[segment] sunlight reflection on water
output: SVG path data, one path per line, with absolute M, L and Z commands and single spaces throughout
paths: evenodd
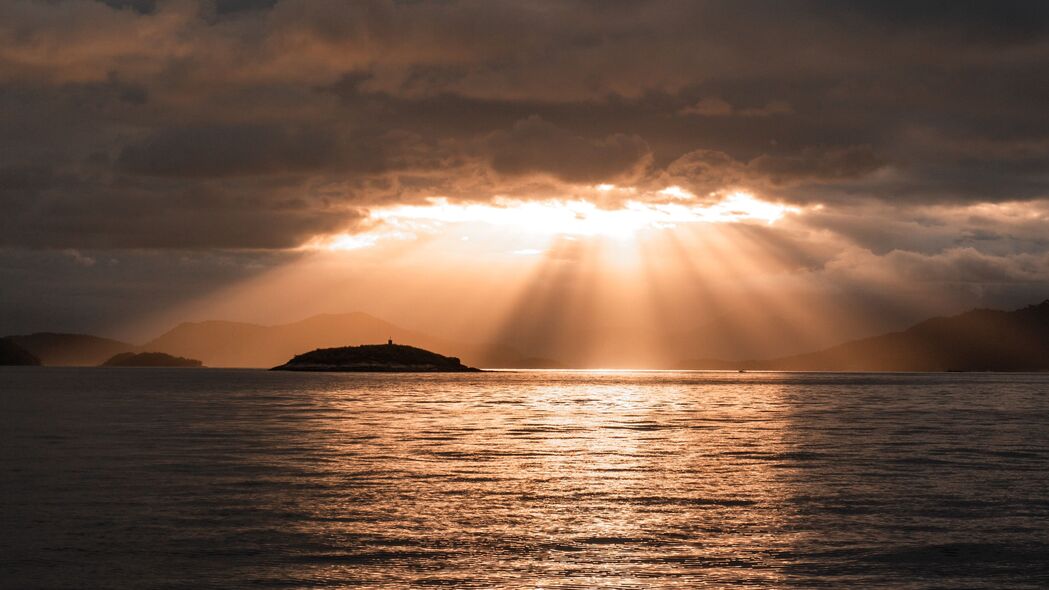
M 12 587 L 241 585 L 272 586 L 322 585 L 591 588 L 745 586 L 762 587 L 1043 587 L 1049 580 L 1049 474 L 1049 375 L 825 375 L 681 373 L 493 373 L 466 375 L 325 375 L 232 371 L 15 369 L 0 371 L 0 427 L 4 533 L 0 540 L 0 567 Z

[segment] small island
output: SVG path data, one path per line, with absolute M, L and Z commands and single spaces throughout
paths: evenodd
M 283 365 L 274 368 L 271 370 L 334 372 L 477 372 L 481 370 L 463 365 L 458 358 L 445 356 L 415 347 L 395 344 L 391 342 L 384 345 L 367 345 L 320 349 L 298 355 Z
M 173 356 L 165 353 L 149 352 L 138 353 L 126 352 L 115 355 L 100 365 L 104 367 L 157 367 L 194 368 L 203 366 L 200 360 Z

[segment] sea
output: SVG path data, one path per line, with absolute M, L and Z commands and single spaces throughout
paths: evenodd
M 848 374 L 675 372 L 489 372 L 473 374 L 327 374 L 205 369 L 0 368 L 0 587 L 7 588 L 801 588 L 1049 588 L 1049 374 Z

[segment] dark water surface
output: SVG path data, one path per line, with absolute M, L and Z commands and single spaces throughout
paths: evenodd
M 223 370 L 76 369 L 0 369 L 0 585 L 6 588 L 421 586 L 545 588 L 637 587 L 1049 588 L 1049 375 L 875 375 L 684 373 L 498 373 L 443 375 L 310 374 Z

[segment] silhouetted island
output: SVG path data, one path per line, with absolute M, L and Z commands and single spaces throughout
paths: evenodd
M 8 338 L 0 338 L 0 366 L 37 366 L 41 365 L 40 360 Z
M 135 353 L 128 352 L 117 354 L 100 365 L 106 367 L 181 367 L 189 368 L 202 366 L 202 362 L 199 360 L 173 356 L 168 354 L 155 352 Z
M 367 345 L 320 349 L 298 355 L 283 365 L 273 368 L 273 370 L 334 372 L 479 372 L 479 369 L 463 365 L 458 358 L 445 356 L 415 347 L 391 343 L 383 345 Z

